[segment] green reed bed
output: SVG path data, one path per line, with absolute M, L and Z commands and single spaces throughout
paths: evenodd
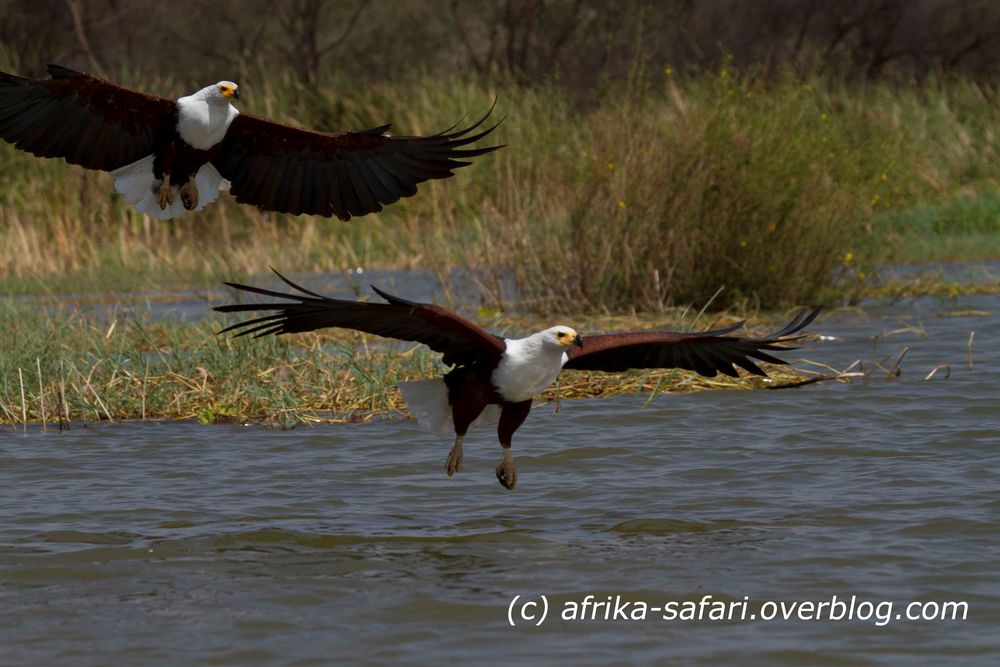
M 214 335 L 225 321 L 218 317 L 192 322 L 155 321 L 147 310 L 120 307 L 107 319 L 96 319 L 69 308 L 47 310 L 36 305 L 9 302 L 0 307 L 0 329 L 5 332 L 6 348 L 0 356 L 0 423 L 15 429 L 28 422 L 45 422 L 51 427 L 82 421 L 140 419 L 196 419 L 203 422 L 261 422 L 280 426 L 313 421 L 366 420 L 378 415 L 407 414 L 395 384 L 403 380 L 432 377 L 441 373 L 437 355 L 418 345 L 388 343 L 375 337 L 337 331 L 278 338 L 240 339 Z M 566 398 L 722 388 L 747 388 L 798 382 L 810 376 L 786 367 L 772 367 L 770 384 L 757 378 L 705 378 L 683 371 L 637 371 L 625 374 L 569 373 L 560 381 L 559 396 Z M 687 326 L 675 316 L 668 318 L 578 318 L 582 329 Z M 486 323 L 499 329 L 534 330 L 544 324 L 536 320 L 503 318 Z M 733 318 L 698 323 L 707 327 Z M 548 391 L 542 400 L 556 398 L 555 390 Z
M 556 87 L 506 84 L 492 87 L 445 79 L 426 79 L 393 86 L 353 87 L 350 100 L 330 89 L 306 90 L 288 78 L 257 77 L 243 109 L 312 127 L 365 127 L 392 120 L 398 133 L 429 133 L 452 125 L 464 111 L 473 118 L 499 96 L 496 116 L 508 116 L 492 139 L 507 146 L 446 181 L 424 184 L 418 196 L 395 204 L 381 214 L 347 222 L 264 213 L 235 203 L 228 196 L 202 213 L 167 223 L 145 219 L 120 202 L 107 176 L 32 157 L 0 145 L 0 292 L 52 293 L 207 284 L 266 271 L 270 264 L 288 272 L 339 271 L 351 267 L 481 267 L 496 275 L 513 271 L 524 304 L 541 312 L 579 310 L 615 312 L 656 311 L 671 305 L 712 301 L 715 309 L 738 304 L 768 308 L 856 297 L 875 285 L 875 268 L 880 262 L 996 256 L 979 241 L 994 238 L 996 217 L 990 217 L 1000 178 L 1000 115 L 994 93 L 959 79 L 909 85 L 781 76 L 765 80 L 726 67 L 681 78 L 670 70 L 608 85 L 587 104 L 572 104 Z M 145 81 L 141 87 L 171 95 L 183 92 L 179 86 Z M 961 202 L 983 200 L 982 210 Z

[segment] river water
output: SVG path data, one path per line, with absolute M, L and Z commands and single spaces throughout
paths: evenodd
M 442 470 L 449 445 L 406 420 L 282 430 L 187 423 L 75 424 L 71 431 L 0 433 L 0 664 L 129 664 L 580 664 L 825 664 L 1000 663 L 1000 309 L 999 297 L 969 297 L 956 301 L 921 300 L 824 317 L 811 329 L 833 339 L 811 342 L 800 356 L 844 368 L 856 359 L 873 360 L 872 336 L 882 333 L 873 357 L 888 364 L 908 345 L 899 379 L 886 380 L 884 370 L 851 384 L 822 383 L 781 391 L 719 391 L 663 396 L 642 407 L 644 396 L 562 402 L 561 411 L 539 405 L 514 438 L 520 480 L 514 493 L 501 488 L 492 472 L 501 454 L 488 430 L 469 435 L 463 471 L 450 480 Z M 669 604 L 737 603 L 729 621 L 667 619 L 651 610 L 645 620 L 604 619 L 608 608 L 582 607 L 589 600 L 628 602 L 628 614 Z M 967 604 L 966 619 L 906 620 L 906 606 L 912 601 Z M 829 619 L 846 610 L 832 605 L 820 620 L 782 619 L 780 604 L 835 602 L 854 605 L 853 618 Z M 951 376 L 922 379 L 936 365 L 948 363 Z M 973 369 L 967 370 L 969 331 L 975 331 Z

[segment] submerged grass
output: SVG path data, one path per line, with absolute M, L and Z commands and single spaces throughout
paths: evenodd
M 156 321 L 149 312 L 117 307 L 105 320 L 70 308 L 47 309 L 10 302 L 0 307 L 0 327 L 7 335 L 7 349 L 0 357 L 0 422 L 14 428 L 29 421 L 65 425 L 79 421 L 141 419 L 196 419 L 202 422 L 257 422 L 284 427 L 304 422 L 366 420 L 378 415 L 406 414 L 396 385 L 401 381 L 438 376 L 442 371 L 437 355 L 418 345 L 393 343 L 351 332 L 335 331 L 278 338 L 236 339 L 214 335 L 221 323 L 215 319 L 186 322 Z M 797 382 L 808 376 L 788 367 L 769 367 L 773 378 L 704 378 L 685 371 L 636 371 L 624 374 L 567 373 L 560 379 L 559 396 L 569 398 L 721 388 L 746 388 Z M 585 329 L 654 326 L 650 319 L 580 319 Z M 539 322 L 503 319 L 490 323 L 497 330 L 539 329 Z M 660 317 L 655 326 L 685 326 L 675 313 L 667 324 Z M 555 388 L 543 394 L 541 401 L 556 398 Z
M 264 213 L 234 203 L 228 195 L 202 213 L 164 224 L 138 215 L 118 199 L 108 176 L 23 154 L 3 143 L 0 149 L 0 292 L 52 293 L 206 285 L 265 271 L 270 264 L 288 272 L 341 271 L 349 267 L 428 268 L 442 272 L 456 266 L 481 268 L 495 277 L 514 274 L 523 303 L 539 312 L 578 310 L 613 312 L 653 311 L 676 304 L 703 303 L 721 289 L 713 308 L 742 304 L 771 308 L 796 303 L 830 303 L 872 287 L 876 265 L 886 260 L 980 258 L 995 252 L 995 226 L 1000 177 L 998 107 L 993 92 L 959 79 L 910 86 L 787 77 L 765 80 L 726 67 L 681 79 L 667 70 L 656 86 L 645 76 L 607 86 L 590 106 L 572 107 L 555 87 L 509 85 L 495 89 L 447 80 L 423 80 L 391 88 L 371 84 L 345 101 L 330 90 L 307 91 L 289 79 L 258 77 L 244 109 L 302 125 L 335 129 L 371 126 L 392 118 L 399 133 L 430 133 L 451 125 L 464 110 L 474 116 L 499 94 L 499 112 L 507 115 L 494 140 L 509 145 L 446 181 L 423 184 L 419 196 L 396 203 L 381 214 L 347 222 Z M 146 81 L 141 87 L 175 96 L 175 86 Z

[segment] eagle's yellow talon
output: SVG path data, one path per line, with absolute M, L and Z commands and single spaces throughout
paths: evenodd
M 159 185 L 155 192 L 156 192 L 160 209 L 164 210 L 173 204 L 174 198 L 172 188 L 169 179 L 164 179 Z
M 517 472 L 513 459 L 505 454 L 505 457 L 503 462 L 497 466 L 496 471 L 497 478 L 502 485 L 509 490 L 514 490 L 517 482 Z
M 194 178 L 191 178 L 180 190 L 180 195 L 184 208 L 189 211 L 193 210 L 198 207 L 199 197 L 198 189 Z

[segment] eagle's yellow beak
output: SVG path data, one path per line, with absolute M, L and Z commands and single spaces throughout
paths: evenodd
M 232 98 L 239 101 L 240 97 L 238 87 L 227 87 L 222 87 L 221 91 L 222 95 L 227 98 Z
M 557 340 L 567 347 L 572 346 L 583 347 L 583 338 L 577 333 L 574 337 L 568 333 L 562 332 L 557 334 Z

